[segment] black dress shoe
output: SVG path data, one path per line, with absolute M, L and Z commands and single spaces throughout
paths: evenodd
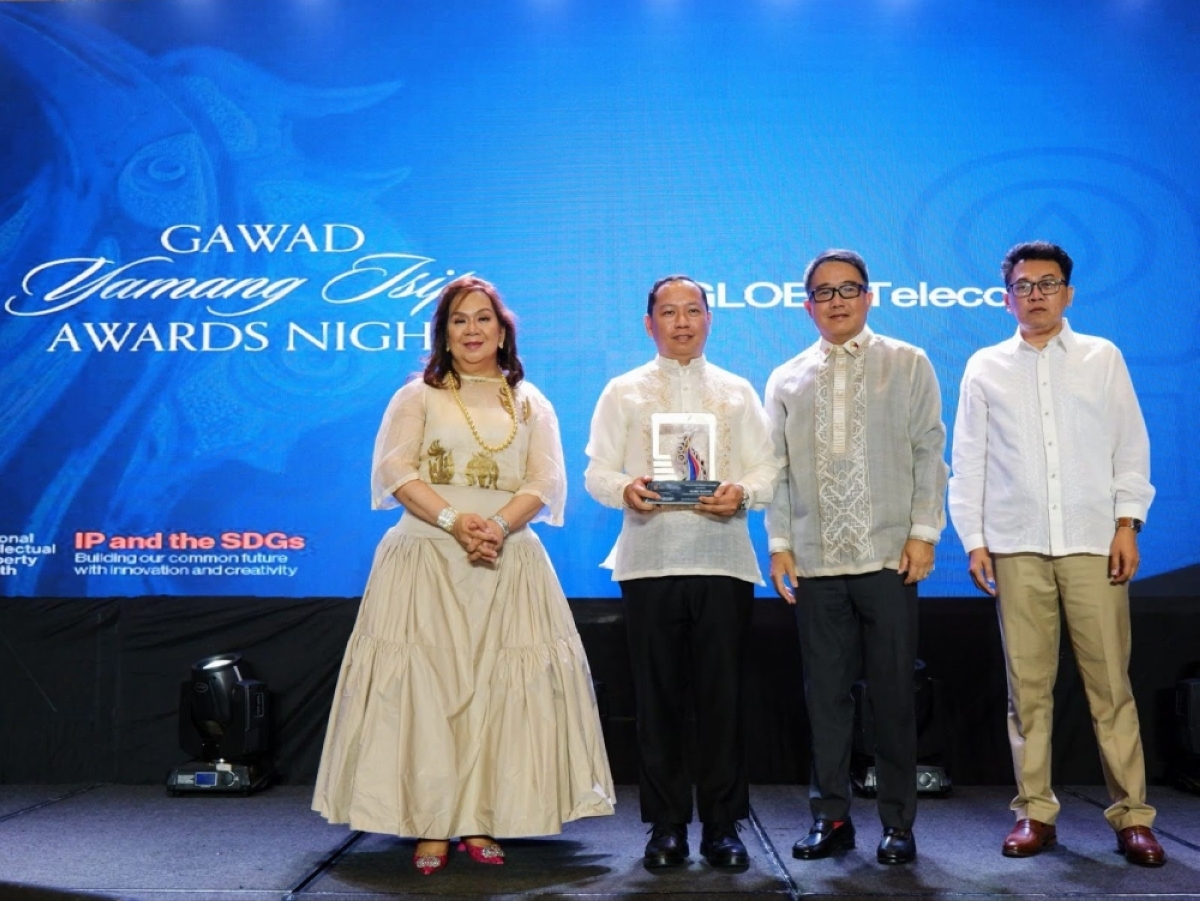
M 645 848 L 644 857 L 644 866 L 649 869 L 665 868 L 680 866 L 686 863 L 689 855 L 686 824 L 657 823 L 650 829 L 651 837 Z
M 807 860 L 823 858 L 837 851 L 849 850 L 855 847 L 855 830 L 852 821 L 848 818 L 835 828 L 833 820 L 819 819 L 815 821 L 807 836 L 794 844 L 791 855 L 797 859 Z
M 748 852 L 738 836 L 736 822 L 720 822 L 718 823 L 704 823 L 699 853 L 715 868 L 746 868 L 749 864 Z
M 915 838 L 911 829 L 905 829 L 894 827 L 886 827 L 877 850 L 877 859 L 880 863 L 889 864 L 904 864 L 915 860 L 917 855 Z

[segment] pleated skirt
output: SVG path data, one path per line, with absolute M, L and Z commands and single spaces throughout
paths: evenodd
M 360 830 L 403 836 L 442 838 L 479 834 L 506 837 L 557 834 L 567 820 L 613 813 L 614 794 L 587 660 L 567 603 L 544 547 L 531 528 L 516 530 L 506 540 L 496 566 L 472 564 L 452 536 L 406 513 L 380 542 L 340 673 L 317 778 L 313 807 L 327 819 Z M 490 515 L 512 496 L 502 491 L 438 487 L 455 508 Z

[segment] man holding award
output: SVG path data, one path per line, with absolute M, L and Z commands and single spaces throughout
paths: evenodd
M 587 446 L 586 489 L 599 503 L 625 511 L 621 533 L 605 564 L 621 587 L 636 698 L 642 820 L 653 825 L 644 858 L 647 868 L 679 866 L 688 859 L 687 825 L 692 819 L 692 787 L 685 763 L 685 700 L 689 687 L 695 709 L 699 747 L 696 778 L 696 808 L 703 826 L 699 853 L 714 867 L 743 868 L 749 855 L 737 834 L 737 821 L 749 815 L 742 717 L 743 658 L 751 620 L 754 584 L 763 584 L 748 531 L 746 510 L 770 503 L 779 469 L 763 408 L 750 382 L 708 363 L 703 354 L 711 323 L 706 294 L 693 279 L 677 274 L 657 281 L 649 293 L 644 327 L 659 351 L 654 360 L 610 381 L 596 405 Z
M 943 457 L 945 438 L 938 383 L 925 352 L 909 344 L 875 334 L 865 324 L 872 301 L 865 261 L 851 250 L 827 250 L 806 268 L 807 310 L 821 336 L 818 341 L 775 370 L 767 383 L 766 404 L 776 449 L 788 461 L 767 517 L 772 581 L 780 596 L 795 606 L 811 730 L 812 765 L 809 794 L 813 828 L 793 847 L 793 857 L 810 860 L 854 847 L 855 833 L 850 817 L 850 763 L 854 709 L 851 688 L 863 668 L 874 718 L 878 811 L 884 828 L 876 859 L 885 864 L 904 864 L 917 857 L 912 828 L 916 811 L 916 729 L 912 684 L 917 645 L 917 584 L 932 571 L 935 546 L 944 524 L 943 506 L 948 473 Z

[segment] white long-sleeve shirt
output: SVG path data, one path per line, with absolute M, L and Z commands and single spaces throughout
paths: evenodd
M 594 410 L 587 449 L 586 489 L 592 497 L 605 506 L 624 509 L 624 521 L 616 543 L 602 566 L 613 570 L 614 581 L 674 575 L 722 575 L 764 585 L 749 535 L 745 511 L 724 518 L 698 512 L 692 508 L 662 508 L 646 514 L 624 506 L 623 491 L 634 479 L 652 472 L 652 413 L 712 413 L 717 417 L 716 470 L 721 479 L 742 485 L 751 507 L 760 508 L 770 503 L 781 462 L 775 457 L 762 404 L 748 381 L 698 358 L 685 365 L 658 355 L 651 362 L 609 381 Z
M 985 546 L 991 553 L 1036 553 L 1051 556 L 1109 553 L 1116 517 L 1145 519 L 1155 491 L 1150 482 L 1149 438 L 1129 373 L 1120 351 L 1107 339 L 1074 333 L 1065 319 L 1062 330 L 1040 351 L 1017 335 L 972 355 L 964 372 L 953 438 L 949 507 L 954 526 L 967 552 Z
M 800 577 L 851 575 L 898 567 L 905 542 L 913 537 L 937 544 L 943 527 L 947 471 L 940 394 L 935 372 L 924 352 L 910 344 L 875 334 L 866 327 L 860 335 L 840 347 L 822 339 L 773 371 L 766 388 L 766 407 L 777 452 L 788 461 L 766 520 L 770 552 L 791 551 Z

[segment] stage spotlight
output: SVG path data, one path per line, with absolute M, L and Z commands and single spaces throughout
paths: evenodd
M 944 688 L 941 681 L 928 677 L 923 660 L 916 660 L 912 683 L 918 740 L 915 778 L 918 794 L 942 796 L 950 794 L 952 783 L 944 765 L 949 744 L 949 721 Z M 877 792 L 877 777 L 874 762 L 875 739 L 872 713 L 864 680 L 859 680 L 851 687 L 855 705 L 851 771 L 852 786 L 859 794 L 874 798 Z
M 952 790 L 951 780 L 943 767 L 937 765 L 918 763 L 916 767 L 917 790 L 919 795 L 945 796 Z M 876 766 L 860 760 L 858 766 L 852 766 L 852 782 L 856 793 L 866 797 L 875 797 L 878 789 Z
M 195 759 L 169 772 L 167 790 L 174 795 L 191 792 L 248 794 L 267 787 L 275 774 L 269 756 L 269 719 L 270 697 L 266 684 L 252 677 L 248 666 L 239 653 L 224 653 L 202 659 L 192 666 L 191 678 L 180 685 L 179 738 L 181 748 Z

